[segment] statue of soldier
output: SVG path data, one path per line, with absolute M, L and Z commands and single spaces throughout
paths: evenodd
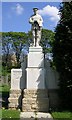
M 31 25 L 32 23 L 32 29 L 31 27 L 33 38 L 33 43 L 34 41 L 33 46 L 35 46 L 36 47 L 37 45 L 38 47 L 41 39 L 41 34 L 42 28 L 43 24 L 42 26 L 43 21 L 42 17 L 38 14 L 38 8 L 33 8 L 34 14 L 30 17 L 29 22 Z

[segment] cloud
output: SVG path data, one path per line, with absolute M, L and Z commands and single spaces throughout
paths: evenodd
M 24 9 L 18 2 L 15 7 L 11 7 L 13 8 L 11 9 L 15 11 L 17 15 L 21 15 L 23 13 Z
M 40 10 L 39 9 L 39 14 L 41 14 L 43 16 L 49 16 L 51 21 L 55 21 L 57 23 L 59 20 L 60 19 L 59 12 L 58 8 L 53 6 L 47 5 L 47 6 Z

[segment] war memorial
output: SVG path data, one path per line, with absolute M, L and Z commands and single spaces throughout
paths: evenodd
M 21 69 L 12 69 L 11 72 L 11 84 L 10 95 L 8 101 L 9 99 L 9 109 L 16 109 L 21 108 L 22 111 L 21 116 L 25 117 L 28 113 L 28 116 L 31 116 L 32 112 L 36 112 L 40 113 L 40 116 L 42 116 L 44 115 L 42 114 L 46 112 L 45 117 L 47 118 L 49 117 L 47 116 L 52 117 L 48 115 L 50 101 L 51 97 L 49 100 L 48 88 L 47 90 L 45 82 L 47 74 L 45 67 L 45 62 L 43 50 L 41 46 L 40 47 L 41 33 L 43 25 L 43 21 L 42 17 L 38 14 L 38 8 L 34 8 L 33 10 L 34 14 L 30 17 L 29 22 L 31 24 L 31 28 L 32 34 L 33 43 L 29 48 L 29 52 L 27 58 L 25 58 L 24 63 L 22 65 Z M 49 83 L 50 87 L 53 83 Z M 49 76 L 50 76 L 48 73 L 48 77 L 50 80 Z M 52 82 L 51 80 L 50 82 Z

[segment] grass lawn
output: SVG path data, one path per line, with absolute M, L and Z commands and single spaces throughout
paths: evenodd
M 72 112 L 53 112 L 52 115 L 54 119 L 55 120 L 61 120 L 59 119 L 64 120 L 72 120 Z
M 4 119 L 5 120 L 5 119 L 7 120 L 6 118 L 9 118 L 10 119 L 10 118 L 14 118 L 14 120 L 16 119 L 16 120 L 19 120 L 20 117 L 20 111 L 17 110 L 7 110 L 7 109 L 4 109 L 4 110 L 2 109 L 2 110 L 0 110 L 0 118 L 4 118 L 2 120 Z M 17 119 L 16 118 L 17 118 Z M 12 120 L 13 120 L 13 119 Z
M 0 118 L 2 118 L 2 120 L 20 120 L 20 111 L 17 110 L 0 109 Z M 9 91 L 10 91 L 10 87 L 6 85 L 2 85 L 0 86 L 0 95 L 2 93 L 2 97 L 8 97 L 9 94 Z M 4 107 L 6 106 L 7 103 L 6 103 L 6 101 L 3 100 L 2 105 Z M 5 103 L 6 103 L 6 104 Z M 4 104 L 4 105 L 3 104 Z M 12 119 L 11 118 L 12 118 Z
M 0 111 L 0 118 L 2 118 L 2 120 L 10 120 L 12 117 L 12 120 L 16 120 L 14 119 L 19 120 L 20 118 L 20 111 L 16 110 L 13 110 L 3 109 L 1 110 Z M 72 120 L 72 113 L 70 112 L 53 112 L 52 115 L 54 120 Z

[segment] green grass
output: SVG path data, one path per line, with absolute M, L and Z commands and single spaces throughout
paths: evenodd
M 17 110 L 7 110 L 6 108 L 5 110 L 0 110 L 0 118 L 4 118 L 5 120 L 6 118 L 14 118 L 14 120 L 16 119 L 16 120 L 19 120 L 20 117 L 20 111 Z M 17 119 L 16 118 L 17 118 Z M 13 120 L 13 119 L 12 119 Z
M 9 92 L 10 90 L 10 86 L 6 85 L 1 85 L 0 88 L 0 92 Z
M 72 113 L 70 112 L 53 112 L 52 115 L 54 119 L 55 120 L 61 120 L 59 119 L 63 120 L 67 120 L 65 119 L 70 120 L 72 120 Z
M 3 120 L 7 120 L 12 118 L 12 120 L 16 120 L 14 119 L 19 120 L 20 118 L 20 111 L 16 110 L 11 110 L 5 109 L 3 110 L 4 109 L 0 110 L 0 118 L 5 119 Z M 72 113 L 70 112 L 54 112 L 52 113 L 53 119 L 54 120 L 72 120 Z M 8 118 L 9 119 L 7 119 L 7 118 Z

